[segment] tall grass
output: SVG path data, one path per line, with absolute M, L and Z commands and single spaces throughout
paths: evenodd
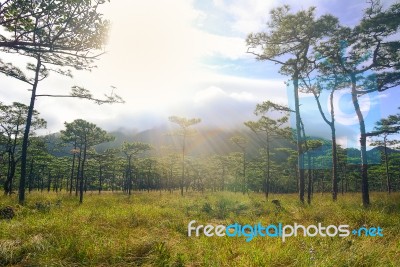
M 336 203 L 331 202 L 329 195 L 315 195 L 311 206 L 298 203 L 296 195 L 274 195 L 281 202 L 281 208 L 265 200 L 262 194 L 251 193 L 247 195 L 230 193 L 189 193 L 182 197 L 177 194 L 160 193 L 136 193 L 130 197 L 117 193 L 112 194 L 105 192 L 100 195 L 89 193 L 85 196 L 85 201 L 81 206 L 75 197 L 60 193 L 41 194 L 36 192 L 29 195 L 27 205 L 18 206 L 16 200 L 5 196 L 0 197 L 0 207 L 10 206 L 14 208 L 16 216 L 10 220 L 0 220 L 0 266 L 400 266 L 400 194 L 396 193 L 389 196 L 379 193 L 372 194 L 372 206 L 365 210 L 360 203 L 360 196 L 349 194 L 339 198 Z M 260 222 L 264 224 L 277 223 L 290 224 L 297 223 L 305 225 L 320 223 L 327 225 L 349 224 L 351 228 L 366 226 L 379 226 L 383 228 L 384 237 L 356 237 L 351 235 L 347 237 L 290 237 L 283 243 L 280 238 L 257 237 L 247 243 L 244 237 L 187 237 L 187 224 L 192 220 L 196 220 L 198 224 L 222 224 L 226 225 L 236 222 L 243 224 L 254 224 Z

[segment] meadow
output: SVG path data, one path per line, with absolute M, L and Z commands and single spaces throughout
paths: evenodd
M 371 193 L 372 205 L 366 209 L 361 206 L 359 194 L 340 195 L 338 201 L 333 204 L 330 194 L 315 194 L 311 206 L 298 202 L 297 195 L 273 195 L 267 202 L 262 194 L 254 193 L 245 194 L 228 192 L 204 193 L 189 192 L 182 198 L 179 193 L 157 192 L 136 192 L 130 197 L 121 193 L 87 193 L 83 204 L 79 205 L 77 198 L 65 193 L 43 193 L 35 192 L 28 195 L 28 200 L 25 206 L 19 206 L 15 197 L 0 196 L 0 207 L 11 206 L 15 212 L 14 218 L 0 220 L 0 266 L 400 266 L 400 194 Z M 245 237 L 224 237 L 188 236 L 188 223 L 193 219 L 199 224 L 227 225 L 235 222 L 253 224 L 260 222 L 264 224 L 275 223 L 291 224 L 298 223 L 305 225 L 321 223 L 325 225 L 349 224 L 350 228 L 378 226 L 383 228 L 383 237 L 350 236 L 346 237 L 289 237 L 284 243 L 280 238 L 256 237 L 251 242 L 246 242 Z M 272 203 L 271 199 L 279 199 L 281 208 Z

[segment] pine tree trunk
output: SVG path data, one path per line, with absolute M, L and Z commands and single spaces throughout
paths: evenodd
M 39 80 L 39 74 L 41 66 L 41 59 L 39 54 L 37 57 L 36 65 L 34 82 L 32 88 L 31 98 L 27 116 L 26 124 L 23 139 L 21 153 L 21 173 L 19 187 L 19 202 L 22 206 L 25 202 L 25 188 L 26 178 L 27 156 L 28 142 L 32 120 L 35 101 L 36 99 L 36 92 Z
M 87 143 L 86 136 L 85 134 L 84 145 L 83 157 L 81 165 L 80 180 L 80 198 L 79 202 L 82 203 L 83 203 L 83 199 L 84 183 L 84 170 L 86 158 L 87 150 Z
M 387 191 L 389 195 L 391 193 L 391 189 L 390 176 L 389 172 L 388 157 L 386 137 L 387 138 L 385 135 L 384 140 L 384 149 L 385 159 L 386 175 Z
M 75 168 L 76 152 L 75 154 L 77 146 L 76 141 L 75 139 L 74 146 L 74 151 L 73 155 L 71 171 L 70 180 L 70 187 L 69 189 L 70 195 L 72 194 L 73 186 L 73 180 Z
M 352 101 L 359 121 L 360 133 L 360 139 L 361 161 L 361 168 L 362 198 L 363 206 L 366 207 L 370 204 L 369 194 L 368 175 L 368 163 L 366 147 L 366 134 L 364 118 L 359 105 L 358 98 L 356 90 L 356 78 L 355 74 L 351 74 L 352 90 L 351 94 L 352 96 Z
M 304 159 L 302 148 L 301 127 L 300 122 L 301 122 L 299 102 L 298 84 L 299 74 L 298 72 L 295 72 L 293 76 L 293 85 L 295 105 L 296 125 L 296 134 L 297 148 L 298 166 L 299 194 L 299 198 L 300 202 L 304 203 L 305 185 Z
M 337 148 L 336 135 L 335 122 L 334 105 L 333 100 L 333 96 L 334 90 L 332 90 L 330 96 L 331 116 L 330 128 L 331 128 L 332 149 L 332 197 L 333 201 L 337 201 L 338 187 L 338 169 Z

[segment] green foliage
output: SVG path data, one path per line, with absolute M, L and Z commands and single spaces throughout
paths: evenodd
M 192 118 L 190 119 L 182 117 L 176 116 L 170 116 L 169 118 L 170 122 L 172 122 L 178 124 L 182 129 L 186 129 L 191 126 L 197 124 L 201 122 L 201 119 L 199 118 Z
M 208 214 L 210 214 L 213 210 L 213 209 L 210 203 L 209 202 L 205 202 L 203 206 L 202 207 L 202 211 Z
M 25 127 L 28 110 L 28 106 L 19 102 L 15 102 L 11 105 L 5 105 L 0 102 L 0 135 L 5 136 L 12 140 L 22 137 Z M 45 120 L 39 117 L 39 112 L 35 110 L 33 111 L 32 126 L 33 130 L 41 129 L 42 128 L 46 128 L 47 124 Z
M 228 216 L 229 212 L 229 208 L 230 209 L 232 205 L 232 201 L 229 201 L 231 200 L 224 198 L 220 198 L 222 199 L 217 200 L 216 205 L 216 215 L 218 219 L 224 219 Z
M 64 59 L 72 59 L 73 51 L 78 51 L 78 57 L 92 49 L 97 49 L 101 48 L 107 36 L 107 32 L 109 27 L 109 22 L 103 19 L 101 14 L 97 12 L 99 6 L 106 1 L 80 1 L 68 0 L 66 1 L 54 0 L 52 1 L 5 1 L 1 11 L 2 18 L 0 25 L 7 31 L 12 33 L 17 32 L 18 34 L 9 36 L 4 33 L 0 36 L 2 40 L 1 46 L 22 50 L 26 52 L 56 53 L 72 55 Z M 57 59 L 62 60 L 62 56 Z
M 155 244 L 154 248 L 155 258 L 153 264 L 154 262 L 154 266 L 159 266 L 161 267 L 168 266 L 170 262 L 171 257 L 170 252 L 165 243 L 166 242 L 161 242 L 156 244 Z
M 133 143 L 124 142 L 122 145 L 121 151 L 128 157 L 134 157 L 138 155 L 139 154 L 151 149 L 152 147 L 152 146 L 146 143 L 138 142 L 131 142 Z
M 4 163 L 7 167 L 6 176 L 6 180 L 4 183 L 4 188 L 5 194 L 11 194 L 13 191 L 13 182 L 17 169 L 17 165 L 21 159 L 21 145 L 22 141 L 21 139 L 24 134 L 27 121 L 28 106 L 18 102 L 15 102 L 11 105 L 5 105 L 0 102 L 0 155 L 7 155 L 8 161 L 4 160 Z M 39 117 L 39 113 L 33 109 L 31 125 L 34 131 L 41 128 L 46 128 L 46 121 Z M 34 135 L 35 133 L 33 130 L 31 133 L 32 144 L 36 144 Z M 3 163 L 0 159 L 0 164 Z

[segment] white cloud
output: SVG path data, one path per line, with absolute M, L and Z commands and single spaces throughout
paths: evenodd
M 211 86 L 203 90 L 198 91 L 195 96 L 194 101 L 194 103 L 199 104 L 205 104 L 208 102 L 215 101 L 217 100 L 222 101 L 225 99 L 229 99 L 241 102 L 245 101 L 248 102 L 256 102 L 257 98 L 251 93 L 246 91 L 236 92 L 229 93 L 216 86 Z
M 240 92 L 238 93 L 232 93 L 230 96 L 235 99 L 239 101 L 256 101 L 256 97 L 252 94 L 248 92 Z
M 195 94 L 194 101 L 195 104 L 202 104 L 218 98 L 226 97 L 227 95 L 227 93 L 220 88 L 215 86 L 211 86 L 203 90 L 199 91 Z
M 213 2 L 215 6 L 221 10 L 221 11 L 228 12 L 234 19 L 232 26 L 232 30 L 237 32 L 241 34 L 248 34 L 251 32 L 259 31 L 263 29 L 268 18 L 268 13 L 270 9 L 276 5 L 276 1 L 272 0 L 268 1 L 250 0 L 237 0 L 226 2 L 222 0 L 214 0 Z
M 215 55 L 234 60 L 241 58 L 248 58 L 249 56 L 246 52 L 247 50 L 244 38 L 235 37 L 231 37 L 221 36 L 204 32 L 197 31 L 197 44 L 199 44 L 198 48 L 198 54 L 204 56 L 215 56 Z
M 204 80 L 197 82 L 203 87 L 201 88 L 206 88 L 210 86 L 215 86 L 220 88 L 232 96 L 240 97 L 254 100 L 258 103 L 268 99 L 269 100 L 278 103 L 283 104 L 287 104 L 287 93 L 286 86 L 283 80 L 261 79 L 254 79 L 250 78 L 225 75 L 214 74 L 208 73 L 209 74 L 204 76 Z

